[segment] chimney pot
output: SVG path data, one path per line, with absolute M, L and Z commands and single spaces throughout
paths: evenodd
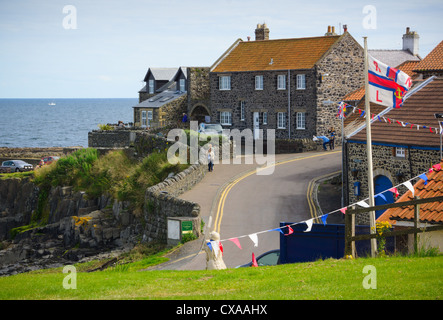
M 344 28 L 344 32 L 347 32 L 347 25 L 344 25 L 343 28 Z

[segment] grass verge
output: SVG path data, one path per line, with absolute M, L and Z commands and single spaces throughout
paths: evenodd
M 63 279 L 68 276 L 60 269 L 36 273 L 30 273 L 0 278 L 0 300 L 51 300 L 55 299 L 78 300 L 158 299 L 203 300 L 322 300 L 441 300 L 443 295 L 443 281 L 441 275 L 443 264 L 443 255 L 435 257 L 413 258 L 409 257 L 363 258 L 352 260 L 340 260 L 330 259 L 313 262 L 268 267 L 194 271 L 139 271 L 137 267 L 117 268 L 91 273 L 77 272 L 76 277 L 77 289 L 67 289 L 63 288 Z M 375 283 L 377 289 L 364 289 L 364 281 Z M 374 266 L 374 271 L 368 273 L 364 271 L 365 266 Z

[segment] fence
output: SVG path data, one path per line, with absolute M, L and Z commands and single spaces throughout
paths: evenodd
M 414 249 L 416 253 L 418 250 L 418 233 L 435 231 L 439 230 L 443 230 L 443 225 L 439 225 L 423 227 L 419 227 L 420 208 L 420 204 L 443 201 L 443 196 L 423 199 L 415 197 L 414 200 L 389 204 L 357 209 L 354 206 L 346 211 L 345 218 L 345 256 L 351 255 L 355 257 L 355 241 L 367 240 L 379 237 L 389 237 L 410 234 L 414 234 Z M 376 233 L 374 233 L 363 235 L 355 235 L 355 214 L 366 213 L 373 211 L 382 210 L 399 207 L 404 207 L 407 206 L 414 206 L 414 227 L 401 230 L 392 231 L 382 235 L 381 236 Z

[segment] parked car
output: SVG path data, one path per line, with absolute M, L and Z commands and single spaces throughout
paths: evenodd
M 262 254 L 256 258 L 257 264 L 259 266 L 268 266 L 279 265 L 280 263 L 280 249 L 276 249 L 269 251 Z M 252 265 L 252 261 L 250 262 L 236 267 L 236 268 L 245 267 L 251 267 Z
M 7 160 L 2 163 L 2 168 L 10 168 L 10 172 L 20 172 L 29 171 L 33 170 L 33 165 L 32 165 L 21 160 Z
M 61 157 L 55 156 L 46 156 L 48 157 L 43 157 L 40 161 L 38 165 L 38 167 L 42 167 L 41 166 L 49 164 L 58 160 Z
M 201 123 L 199 127 L 199 132 L 205 134 L 219 134 L 219 135 L 223 134 L 223 129 L 221 125 L 217 123 Z

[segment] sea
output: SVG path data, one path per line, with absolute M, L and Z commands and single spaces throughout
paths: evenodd
M 88 99 L 0 99 L 0 147 L 18 148 L 33 147 L 88 147 L 88 132 L 99 129 L 98 124 L 116 124 L 120 120 L 127 124 L 133 122 L 133 106 L 138 104 L 138 98 L 102 98 Z

